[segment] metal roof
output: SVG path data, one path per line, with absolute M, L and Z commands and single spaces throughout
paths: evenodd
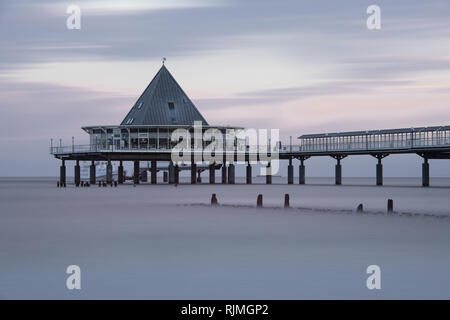
M 194 121 L 202 121 L 203 125 L 209 125 L 189 98 L 182 89 L 167 69 L 163 64 L 158 72 L 148 86 L 141 95 L 122 122 L 121 125 L 176 125 L 192 125 Z
M 298 139 L 317 138 L 331 137 L 352 136 L 370 135 L 383 134 L 403 133 L 422 132 L 428 132 L 442 130 L 450 130 L 450 126 L 434 126 L 432 127 L 423 127 L 411 128 L 389 129 L 379 130 L 357 131 L 346 132 L 334 133 L 310 134 L 303 135 L 297 138 L 300 138 Z

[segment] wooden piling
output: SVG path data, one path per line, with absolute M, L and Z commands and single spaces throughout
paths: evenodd
M 216 206 L 218 205 L 218 201 L 215 193 L 213 193 L 211 197 L 211 204 L 212 206 Z
M 290 199 L 289 194 L 285 194 L 284 203 L 284 208 L 289 208 L 290 206 Z
M 258 208 L 262 208 L 263 206 L 263 195 L 261 194 L 260 193 L 257 197 L 257 206 Z
M 394 209 L 393 210 L 394 206 L 393 201 L 392 199 L 388 199 L 387 204 L 387 212 L 389 213 L 393 213 Z

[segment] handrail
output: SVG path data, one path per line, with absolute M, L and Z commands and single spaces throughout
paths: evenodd
M 428 147 L 450 147 L 450 138 L 440 137 L 433 138 L 413 139 L 386 141 L 371 141 L 331 143 L 322 144 L 314 143 L 305 143 L 301 145 L 275 145 L 270 148 L 270 152 L 288 153 L 295 152 L 306 152 L 310 153 L 319 152 L 331 152 L 374 151 L 387 151 L 403 149 L 422 149 Z M 101 145 L 72 145 L 68 146 L 56 146 L 50 147 L 50 154 L 58 155 L 78 153 L 105 152 L 172 152 L 174 149 L 166 148 L 158 148 L 154 147 L 140 148 L 131 148 L 119 147 L 111 145 L 107 146 Z M 226 149 L 222 151 L 233 151 L 239 153 L 250 152 L 248 153 L 267 152 L 267 145 L 254 146 L 239 145 L 230 150 Z M 202 149 L 192 149 L 193 152 L 212 151 L 206 147 Z M 215 152 L 221 152 L 221 151 L 216 149 Z

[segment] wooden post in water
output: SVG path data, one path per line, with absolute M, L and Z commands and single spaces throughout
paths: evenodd
M 393 213 L 394 210 L 393 209 L 394 206 L 393 201 L 392 199 L 388 199 L 387 204 L 387 212 L 389 213 Z
M 213 193 L 211 199 L 211 204 L 212 206 L 216 206 L 218 205 L 218 201 L 215 193 Z
M 259 194 L 257 198 L 257 206 L 258 208 L 262 208 L 263 206 L 263 195 L 261 194 Z
M 290 201 L 289 194 L 285 194 L 284 203 L 284 208 L 289 208 L 290 206 Z

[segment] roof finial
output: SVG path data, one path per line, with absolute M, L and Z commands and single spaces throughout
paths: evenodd
M 166 60 L 165 56 L 164 58 L 163 56 L 162 61 L 163 66 Z

